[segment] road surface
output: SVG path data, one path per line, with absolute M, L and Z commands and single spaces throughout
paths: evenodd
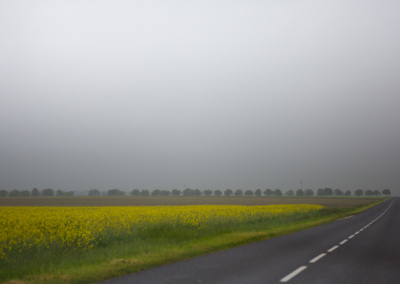
M 204 283 L 232 284 L 239 283 L 336 283 L 400 283 L 400 198 L 393 198 L 360 214 L 299 232 L 226 250 L 163 266 L 104 282 L 108 284 L 137 283 L 177 284 Z

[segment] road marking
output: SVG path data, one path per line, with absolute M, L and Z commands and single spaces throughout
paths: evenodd
M 321 254 L 309 261 L 310 263 L 314 263 L 318 261 L 320 259 L 326 255 L 326 253 L 323 253 Z
M 331 248 L 328 250 L 326 251 L 331 252 L 333 251 L 339 247 L 340 246 L 336 245 L 335 246 Z
M 300 273 L 308 267 L 306 266 L 302 266 L 298 268 L 286 276 L 281 279 L 280 282 L 287 282 L 298 274 Z
M 394 202 L 394 200 L 393 200 L 386 210 L 379 216 L 361 229 L 350 236 L 346 239 L 340 242 L 339 244 L 342 245 L 369 226 L 379 219 L 387 212 Z M 287 282 L 307 268 L 307 266 L 301 266 L 292 272 L 281 279 L 280 282 Z M 328 254 L 324 253 L 323 253 L 310 260 L 309 263 L 314 263 L 321 259 L 322 258 Z M 335 245 L 326 252 L 331 252 L 338 248 L 339 246 L 340 245 Z

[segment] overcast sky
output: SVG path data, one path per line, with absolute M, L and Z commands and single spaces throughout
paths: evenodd
M 129 191 L 133 189 L 182 189 L 186 187 L 203 189 L 298 189 L 303 179 L 303 188 L 331 187 L 345 190 L 390 188 L 394 194 L 400 194 L 400 2 L 396 0 L 260 1 L 73 1 L 33 1 L 1 0 L 0 5 L 0 189 L 17 189 L 48 188 L 79 191 L 94 188 L 104 191 L 113 188 Z

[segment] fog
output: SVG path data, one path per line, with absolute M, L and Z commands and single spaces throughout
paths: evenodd
M 0 7 L 0 189 L 17 189 L 48 188 L 79 191 L 94 188 L 104 191 L 113 188 L 129 191 L 133 189 L 182 189 L 186 187 L 203 189 L 252 189 L 279 188 L 283 191 L 300 188 L 301 179 L 305 188 L 330 187 L 353 191 L 358 188 L 376 190 L 390 188 L 393 194 L 399 194 L 400 146 L 400 22 L 398 1 L 187 1 L 20 1 L 2 0 Z

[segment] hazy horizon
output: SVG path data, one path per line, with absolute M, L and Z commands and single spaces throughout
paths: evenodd
M 194 189 L 280 189 L 284 191 L 298 189 L 302 179 L 303 189 L 338 188 L 344 191 L 391 189 L 393 195 L 400 195 L 400 93 L 400 22 L 398 1 L 190 1 L 5 1 L 0 3 L 0 179 L 0 189 L 30 190 L 35 187 L 82 191 L 96 188 L 103 192 L 116 187 L 127 192 L 133 189 L 181 189 L 185 186 Z

